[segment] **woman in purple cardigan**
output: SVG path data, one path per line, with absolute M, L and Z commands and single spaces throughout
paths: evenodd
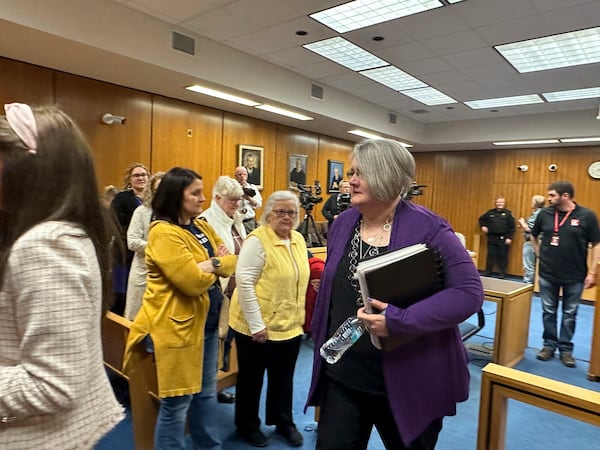
M 483 293 L 479 275 L 470 257 L 446 221 L 428 210 L 404 199 L 415 175 L 415 159 L 399 142 L 391 140 L 366 140 L 356 146 L 351 155 L 351 167 L 348 174 L 352 190 L 352 207 L 338 217 L 333 223 L 328 236 L 328 253 L 312 323 L 315 346 L 312 382 L 307 405 L 320 405 L 317 448 L 321 450 L 344 449 L 366 449 L 373 425 L 376 427 L 387 449 L 429 450 L 435 447 L 444 416 L 456 414 L 456 403 L 467 400 L 469 391 L 468 358 L 456 326 L 481 308 Z M 358 285 L 353 276 L 357 263 L 365 257 L 411 245 L 423 242 L 440 253 L 444 266 L 444 289 L 405 309 L 386 304 L 373 299 L 371 305 L 385 314 L 367 314 L 362 304 Z M 335 364 L 327 364 L 320 356 L 319 349 L 345 319 L 355 314 L 362 319 L 370 333 L 378 337 L 399 336 L 412 338 L 406 344 L 388 351 L 380 351 L 372 345 L 369 334 L 365 333 Z M 411 282 L 398 273 L 398 282 Z

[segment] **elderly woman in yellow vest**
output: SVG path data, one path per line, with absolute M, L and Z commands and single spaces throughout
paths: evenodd
M 189 415 L 189 428 L 194 448 L 222 448 L 219 437 L 215 435 L 216 382 L 218 347 L 217 329 L 219 312 L 223 296 L 220 288 L 219 276 L 228 277 L 234 272 L 237 257 L 229 253 L 221 239 L 206 221 L 195 219 L 202 211 L 202 204 L 205 200 L 202 177 L 190 169 L 175 167 L 165 174 L 152 201 L 154 219 L 150 226 L 146 255 L 148 270 L 147 285 L 141 307 L 131 327 L 125 352 L 124 370 L 129 373 L 133 359 L 147 351 L 155 353 L 160 404 L 154 438 L 154 449 L 186 449 L 185 426 Z
M 230 326 L 234 329 L 237 348 L 239 369 L 236 389 L 235 424 L 239 435 L 251 445 L 261 447 L 267 445 L 267 438 L 260 429 L 259 404 L 265 370 L 268 378 L 266 401 L 266 425 L 276 425 L 276 432 L 293 446 L 302 446 L 303 438 L 296 428 L 292 415 L 293 377 L 300 346 L 305 316 L 305 298 L 310 275 L 306 244 L 302 235 L 295 230 L 298 225 L 299 203 L 297 196 L 290 191 L 276 191 L 268 199 L 258 228 L 249 235 L 241 249 L 236 270 L 236 289 L 232 297 L 230 312 Z

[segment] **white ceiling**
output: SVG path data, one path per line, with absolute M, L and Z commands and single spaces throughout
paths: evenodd
M 308 14 L 345 2 L 325 0 L 81 0 L 0 0 L 0 55 L 18 59 L 87 76 L 351 140 L 357 139 L 345 132 L 355 126 L 415 144 L 415 150 L 490 149 L 492 140 L 507 140 L 600 135 L 600 123 L 597 119 L 599 99 L 545 103 L 476 111 L 462 104 L 427 106 L 304 49 L 301 45 L 338 35 L 334 31 L 311 19 Z M 472 100 L 600 86 L 600 64 L 520 74 L 492 48 L 496 45 L 600 25 L 600 0 L 467 0 L 459 3 L 343 34 L 347 39 L 461 102 Z M 241 107 L 183 91 L 183 85 L 200 82 L 218 88 L 235 89 L 241 94 L 287 106 L 316 118 L 310 122 L 291 121 L 247 107 Z M 173 29 L 196 39 L 196 53 L 193 57 L 169 48 Z M 311 83 L 324 87 L 324 101 L 310 97 Z M 389 113 L 398 114 L 397 124 L 389 123 Z M 300 30 L 308 32 L 303 37 L 295 33 Z M 385 38 L 374 42 L 374 36 Z

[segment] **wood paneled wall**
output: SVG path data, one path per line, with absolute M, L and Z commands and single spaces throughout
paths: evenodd
M 351 142 L 193 104 L 8 59 L 0 58 L 0 99 L 2 103 L 23 101 L 35 104 L 57 103 L 77 121 L 88 138 L 95 157 L 100 187 L 109 184 L 121 186 L 124 169 L 131 163 L 139 161 L 148 165 L 152 171 L 165 170 L 176 165 L 193 168 L 203 176 L 207 197 L 211 196 L 212 186 L 218 175 L 232 175 L 238 163 L 238 144 L 264 146 L 264 180 L 263 199 L 276 190 L 287 188 L 289 154 L 302 154 L 308 156 L 307 181 L 311 184 L 316 178 L 323 183 L 323 198 L 327 198 L 327 160 L 343 161 L 348 168 L 348 156 L 353 146 Z M 511 149 L 425 153 L 415 153 L 418 183 L 427 185 L 422 196 L 415 197 L 414 201 L 427 207 L 446 218 L 454 228 L 466 235 L 468 248 L 479 252 L 479 268 L 485 265 L 485 239 L 481 239 L 481 248 L 473 248 L 474 236 L 479 233 L 478 217 L 492 206 L 495 196 L 503 195 L 516 218 L 529 215 L 531 195 L 545 194 L 549 182 L 564 179 L 574 182 L 577 202 L 600 213 L 600 180 L 592 180 L 587 174 L 587 167 L 593 160 L 600 160 L 600 146 L 590 147 L 547 148 L 521 150 Z M 522 233 L 517 232 L 510 254 L 509 273 L 522 275 L 521 260 Z M 125 124 L 103 125 L 100 117 L 107 112 L 128 117 Z M 314 211 L 315 221 L 323 220 L 320 204 Z M 552 163 L 559 165 L 557 172 L 549 172 L 547 166 Z M 527 172 L 519 172 L 516 167 L 523 164 L 530 166 Z

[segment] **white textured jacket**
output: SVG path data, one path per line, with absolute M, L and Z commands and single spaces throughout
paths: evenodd
M 101 344 L 101 279 L 94 246 L 83 230 L 73 224 L 62 222 L 45 222 L 34 227 L 17 240 L 11 250 L 3 284 L 0 290 L 0 449 L 12 450 L 51 449 L 67 450 L 93 448 L 94 444 L 123 418 L 123 409 L 115 398 L 104 368 Z

